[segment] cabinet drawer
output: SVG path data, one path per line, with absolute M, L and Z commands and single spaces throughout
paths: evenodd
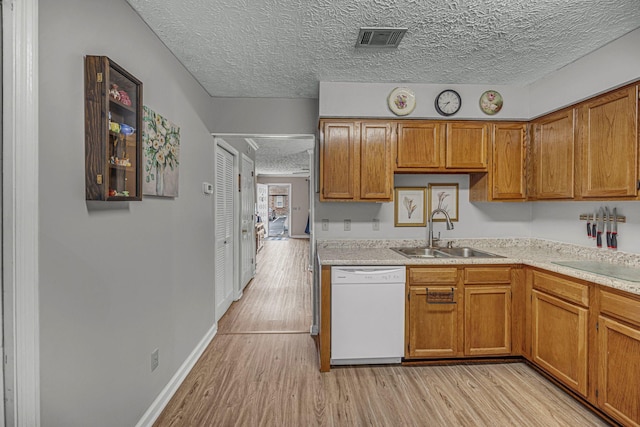
M 533 288 L 537 289 L 575 303 L 589 307 L 589 286 L 563 278 L 535 271 L 533 273 Z
M 640 325 L 640 301 L 636 300 L 614 293 L 600 289 L 600 312 L 614 317 Z
M 470 268 L 465 268 L 464 273 L 464 280 L 465 284 L 509 284 L 511 281 L 511 267 L 472 267 Z
M 410 285 L 417 284 L 456 284 L 458 280 L 458 268 L 410 268 L 409 277 L 409 281 Z

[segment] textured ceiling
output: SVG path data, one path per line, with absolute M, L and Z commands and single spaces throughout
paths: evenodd
M 229 143 L 237 142 L 241 140 L 252 142 L 257 147 L 254 166 L 257 174 L 264 176 L 269 175 L 276 176 L 291 175 L 301 177 L 309 176 L 310 166 L 310 156 L 309 151 L 314 149 L 315 143 L 312 136 L 306 137 L 284 137 L 280 136 L 262 137 L 234 137 L 226 136 L 222 138 Z
M 446 84 L 527 84 L 552 72 L 640 26 L 640 0 L 278 0 L 127 0 L 166 45 L 212 96 L 231 97 L 317 98 L 319 81 L 396 82 Z M 409 28 L 398 49 L 354 49 L 360 26 L 400 26 Z

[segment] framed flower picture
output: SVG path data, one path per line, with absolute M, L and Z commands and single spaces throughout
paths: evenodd
M 426 188 L 414 187 L 397 187 L 395 190 L 395 226 L 398 227 L 406 226 L 423 227 L 426 225 L 426 213 L 427 199 Z
M 449 214 L 451 221 L 458 221 L 458 184 L 439 184 L 429 184 L 429 216 L 433 210 L 439 208 L 444 210 Z M 436 222 L 445 222 L 445 216 L 440 213 L 435 215 L 433 221 Z
M 144 166 L 143 179 L 143 195 L 166 197 L 178 197 L 178 192 L 180 137 L 180 128 L 170 121 L 146 106 L 143 106 L 143 131 L 142 135 L 143 147 L 143 162 Z

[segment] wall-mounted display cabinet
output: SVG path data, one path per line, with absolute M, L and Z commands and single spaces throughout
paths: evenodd
M 85 56 L 85 174 L 86 200 L 117 201 L 138 201 L 142 199 L 142 182 L 141 167 L 142 145 L 141 131 L 142 121 L 142 82 L 105 56 Z

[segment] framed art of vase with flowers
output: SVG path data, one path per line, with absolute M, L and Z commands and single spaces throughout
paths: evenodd
M 180 128 L 148 107 L 143 105 L 143 132 L 142 136 L 143 144 L 143 160 L 144 166 L 143 195 L 166 197 L 178 197 L 179 184 L 179 162 L 180 140 Z

